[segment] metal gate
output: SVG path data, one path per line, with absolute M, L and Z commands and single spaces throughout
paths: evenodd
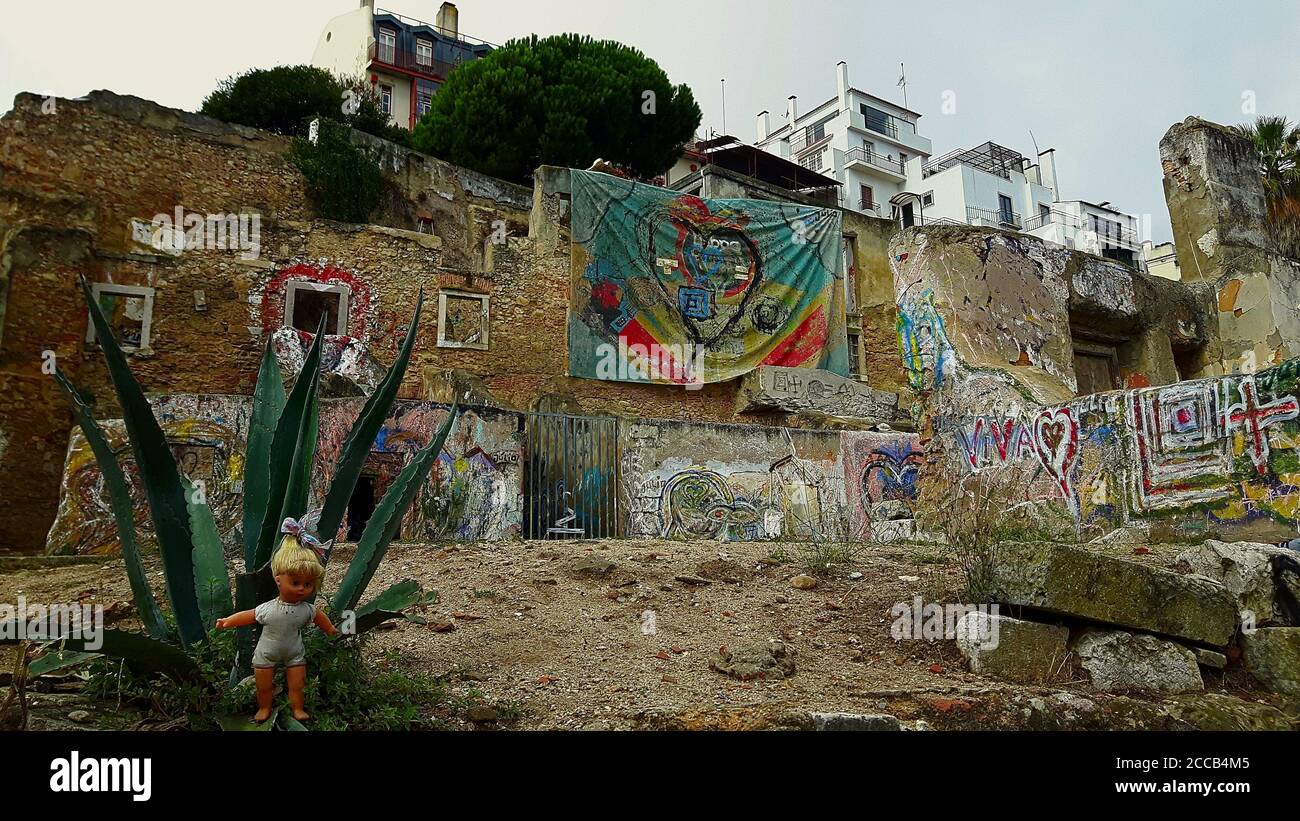
M 530 413 L 525 415 L 524 446 L 525 537 L 531 539 L 577 538 L 608 538 L 621 536 L 623 532 L 618 490 L 620 486 L 618 420 L 613 417 L 587 417 L 553 413 Z

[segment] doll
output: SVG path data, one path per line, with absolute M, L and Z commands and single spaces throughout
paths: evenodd
M 285 534 L 270 563 L 279 593 L 277 598 L 263 603 L 254 609 L 242 611 L 217 621 L 216 627 L 222 629 L 245 627 L 257 623 L 263 626 L 252 660 L 255 677 L 258 709 L 252 720 L 262 723 L 271 715 L 274 675 L 276 665 L 284 665 L 289 700 L 294 718 L 301 722 L 310 718 L 305 711 L 303 690 L 306 678 L 305 653 L 301 631 L 309 622 L 314 623 L 330 637 L 340 634 L 324 611 L 309 601 L 325 571 L 320 556 L 329 549 L 309 533 L 312 517 L 311 513 L 300 522 L 287 517 L 282 524 L 281 533 Z

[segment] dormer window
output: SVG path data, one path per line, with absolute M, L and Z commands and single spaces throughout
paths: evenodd
M 417 39 L 416 46 L 416 59 L 418 64 L 425 66 L 431 66 L 433 58 L 433 44 L 430 40 Z
M 395 64 L 396 33 L 390 30 L 381 28 L 379 31 L 378 54 L 378 59 L 382 62 L 390 64 Z

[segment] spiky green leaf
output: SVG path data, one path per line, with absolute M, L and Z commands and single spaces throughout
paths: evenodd
M 403 379 L 413 348 L 423 303 L 423 290 L 420 291 L 414 313 L 398 356 L 377 387 L 368 398 L 342 447 L 332 480 L 324 502 L 318 532 L 322 540 L 332 539 L 341 525 L 357 481 L 378 434 L 391 409 Z
M 94 298 L 90 287 L 84 279 L 81 284 L 92 322 L 123 412 L 123 418 L 148 501 L 163 564 L 167 595 L 174 615 L 182 645 L 187 647 L 206 641 L 194 588 L 190 532 L 184 492 L 173 454 L 145 396 L 130 370 L 124 354 Z
M 181 648 L 173 644 L 153 639 L 142 633 L 111 629 L 103 629 L 93 632 L 87 630 L 85 635 L 75 635 L 71 632 L 48 637 L 61 642 L 64 651 L 97 653 L 101 655 L 124 660 L 131 669 L 140 674 L 163 674 L 178 680 L 189 680 L 199 676 L 200 671 L 196 661 Z M 0 624 L 0 645 L 17 644 L 22 633 L 16 621 Z
M 56 368 L 54 377 L 71 401 L 78 422 L 92 450 L 109 494 L 110 505 L 117 527 L 122 554 L 136 609 L 147 633 L 155 639 L 164 639 L 171 635 L 151 590 L 136 542 L 133 506 L 129 486 L 115 454 L 105 435 L 81 395 L 61 371 Z
M 205 630 L 212 630 L 217 619 L 227 616 L 232 612 L 231 591 L 222 542 L 211 509 L 193 484 L 183 477 L 193 541 L 192 557 L 194 568 L 196 596 Z
M 323 316 L 311 346 L 277 423 L 270 450 L 270 490 L 253 563 L 248 570 L 260 570 L 269 562 L 284 515 L 301 516 L 306 510 L 295 507 L 300 497 L 305 508 L 305 487 L 314 456 L 318 409 L 317 390 L 325 321 Z
M 278 363 L 269 337 L 259 369 L 254 395 L 245 456 L 243 480 L 243 529 L 245 562 L 249 564 L 254 562 L 262 526 L 266 516 L 270 491 L 270 451 L 276 427 L 286 403 L 286 396 Z
M 27 672 L 30 677 L 37 677 L 73 667 L 101 657 L 101 653 L 78 651 L 63 649 L 47 651 L 28 666 Z
M 368 522 L 344 577 L 336 591 L 332 603 L 336 613 L 354 609 L 398 529 L 404 514 L 424 484 L 459 414 L 459 406 L 453 403 L 446 420 L 428 445 L 412 457 L 377 505 Z

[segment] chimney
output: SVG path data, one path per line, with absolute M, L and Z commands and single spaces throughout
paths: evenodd
M 443 2 L 439 8 L 435 18 L 435 27 L 443 34 L 452 38 L 458 38 L 458 11 L 456 6 L 449 2 Z
M 836 67 L 838 106 L 840 111 L 847 110 L 849 105 L 848 88 L 849 90 L 848 75 L 848 69 L 845 61 L 840 61 Z
M 766 139 L 770 132 L 770 115 L 768 111 L 764 110 L 757 115 L 757 141 L 761 142 Z
M 374 8 L 374 0 L 360 0 L 360 8 L 369 8 L 373 14 Z
M 792 95 L 788 98 L 787 109 L 787 117 L 791 128 L 793 128 L 798 115 L 797 114 L 797 96 Z

